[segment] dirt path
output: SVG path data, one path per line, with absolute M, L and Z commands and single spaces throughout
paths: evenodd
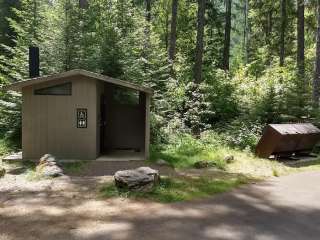
M 110 180 L 110 177 L 64 177 L 54 180 L 41 181 L 34 184 L 27 183 L 20 179 L 0 179 L 0 240 L 36 240 L 40 239 L 53 240 L 85 239 L 90 240 L 125 240 L 141 240 L 145 239 L 160 240 L 168 240 L 175 239 L 192 240 L 199 239 L 208 240 L 212 239 L 223 240 L 231 239 L 244 240 L 256 239 L 261 240 L 304 240 L 319 239 L 320 233 L 320 172 L 309 172 L 273 179 L 259 184 L 246 186 L 228 193 L 204 200 L 166 205 L 146 202 L 136 202 L 120 199 L 103 200 L 96 198 L 95 188 L 102 182 Z M 12 182 L 4 187 L 3 181 Z M 11 174 L 11 178 L 20 178 Z

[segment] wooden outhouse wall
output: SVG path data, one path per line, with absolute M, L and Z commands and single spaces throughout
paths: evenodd
M 98 81 L 86 78 L 82 76 L 78 76 L 38 84 L 22 88 L 23 97 L 22 110 L 22 137 L 23 159 L 39 159 L 43 154 L 50 153 L 61 159 L 95 159 L 99 154 L 97 146 L 99 146 L 98 123 L 99 100 L 97 93 Z M 33 90 L 68 82 L 72 82 L 72 96 L 67 96 L 35 95 Z M 88 121 L 87 128 L 77 128 L 77 120 L 76 112 L 77 108 L 86 108 L 88 112 Z

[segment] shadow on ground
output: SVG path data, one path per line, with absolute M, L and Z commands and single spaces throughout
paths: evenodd
M 82 162 L 83 166 L 78 169 L 79 170 L 73 171 L 67 171 L 68 175 L 77 176 L 113 176 L 116 171 L 128 169 L 132 169 L 137 168 L 143 166 L 149 166 L 152 168 L 159 170 L 159 171 L 161 175 L 174 176 L 176 175 L 176 171 L 172 168 L 168 166 L 162 166 L 144 161 L 139 161 L 135 160 L 133 161 L 92 161 Z
M 112 199 L 106 200 L 96 198 L 93 190 L 99 182 L 98 178 L 82 177 L 75 177 L 60 179 L 60 184 L 40 191 L 0 191 L 0 239 L 30 240 L 39 239 L 84 239 L 89 240 L 110 239 L 121 240 L 128 239 L 133 240 L 150 239 L 154 240 L 175 239 L 192 240 L 196 239 L 207 240 L 213 239 L 220 240 L 236 239 L 241 240 L 259 239 L 263 240 L 270 239 L 288 240 L 297 239 L 319 239 L 320 231 L 320 187 L 313 183 L 320 181 L 320 173 L 302 173 L 243 187 L 228 193 L 222 194 L 216 197 L 203 200 L 165 205 L 151 202 L 136 202 L 125 199 Z

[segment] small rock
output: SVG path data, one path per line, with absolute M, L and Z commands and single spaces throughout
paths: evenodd
M 170 166 L 170 164 L 166 161 L 162 159 L 160 159 L 156 161 L 156 164 L 162 166 Z
M 199 161 L 194 163 L 194 167 L 198 169 L 204 168 L 208 168 L 210 165 L 208 161 Z
M 150 168 L 148 167 L 141 167 L 136 169 L 130 170 L 117 171 L 114 176 L 115 184 L 117 188 L 122 189 L 127 189 L 131 191 L 150 192 L 155 186 L 159 184 L 160 180 L 160 176 L 158 171 Z
M 39 164 L 47 163 L 51 162 L 50 163 L 56 164 L 56 160 L 54 156 L 50 154 L 46 154 L 40 158 L 40 160 Z
M 63 172 L 61 168 L 57 166 L 46 166 L 42 168 L 41 173 L 44 177 L 55 177 L 62 176 L 63 174 Z
M 41 158 L 39 163 L 37 167 L 36 166 L 36 171 L 40 176 L 47 177 L 55 177 L 62 176 L 63 174 L 63 170 L 58 166 L 57 165 L 55 157 L 50 154 L 47 154 L 42 157 Z
M 224 157 L 224 161 L 228 162 L 226 163 L 231 163 L 235 161 L 234 156 L 232 155 L 228 155 Z
M 5 169 L 0 167 L 0 179 L 2 176 L 3 178 L 6 173 L 6 170 Z

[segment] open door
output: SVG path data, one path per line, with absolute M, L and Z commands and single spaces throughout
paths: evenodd
M 101 134 L 100 136 L 101 140 L 101 153 L 105 153 L 117 151 L 128 151 L 144 153 L 145 143 L 145 109 L 146 105 L 145 94 L 140 92 L 110 84 L 105 84 L 105 90 L 101 100 L 101 126 L 100 130 Z

